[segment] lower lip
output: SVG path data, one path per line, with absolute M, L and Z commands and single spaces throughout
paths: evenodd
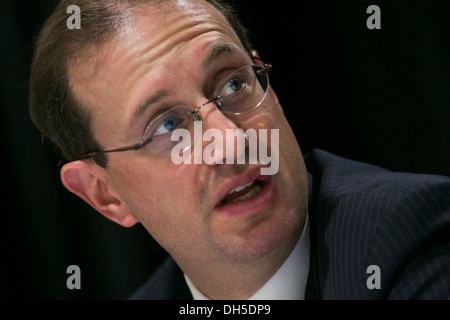
M 267 176 L 263 189 L 253 198 L 249 199 L 228 204 L 224 204 L 215 208 L 216 213 L 232 216 L 243 216 L 252 214 L 268 208 L 274 201 L 276 193 L 274 184 L 271 176 Z

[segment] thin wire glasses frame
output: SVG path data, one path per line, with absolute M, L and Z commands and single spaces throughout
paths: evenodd
M 199 106 L 195 108 L 191 111 L 187 111 L 188 115 L 193 116 L 193 121 L 201 121 L 201 117 L 199 111 L 208 104 L 213 103 L 222 111 L 236 115 L 252 111 L 260 106 L 264 100 L 268 89 L 269 83 L 268 72 L 272 71 L 272 64 L 266 63 L 261 62 L 262 65 L 253 65 L 251 66 L 255 74 L 256 78 L 261 77 L 263 81 L 257 79 L 262 88 L 264 92 L 264 95 L 257 105 L 252 107 L 252 108 L 243 112 L 239 110 L 235 111 L 231 111 L 223 108 L 223 104 L 221 102 L 222 96 L 218 95 Z M 84 155 L 84 159 L 91 158 L 96 156 L 100 154 L 117 153 L 119 152 L 134 151 L 140 150 L 150 144 L 153 140 L 153 135 L 148 138 L 143 140 L 142 142 L 131 145 L 113 149 L 93 151 L 89 152 Z M 261 61 L 259 58 L 253 57 L 253 59 Z

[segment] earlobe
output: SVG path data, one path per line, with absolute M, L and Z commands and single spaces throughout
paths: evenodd
M 137 223 L 137 219 L 128 207 L 112 190 L 107 181 L 105 170 L 102 168 L 85 160 L 71 162 L 63 166 L 61 170 L 61 179 L 63 184 L 68 190 L 81 198 L 89 204 L 95 209 L 109 219 L 125 227 L 130 227 Z

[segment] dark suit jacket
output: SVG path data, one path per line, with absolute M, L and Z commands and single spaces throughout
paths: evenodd
M 450 178 L 443 176 L 396 173 L 374 166 L 341 158 L 317 149 L 311 151 L 305 158 L 310 180 L 310 196 L 309 209 L 311 257 L 306 299 L 450 299 Z M 131 298 L 136 299 L 192 299 L 182 273 L 170 256 L 156 272 Z M 368 289 L 367 281 L 371 283 L 378 274 L 381 288 Z M 368 266 L 379 266 L 379 273 L 370 270 Z

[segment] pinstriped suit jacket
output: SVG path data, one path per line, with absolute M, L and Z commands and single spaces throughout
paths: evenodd
M 442 176 L 396 173 L 377 167 L 341 158 L 316 148 L 305 157 L 310 179 L 310 200 L 309 204 L 311 259 L 306 295 L 306 299 L 450 299 L 450 178 Z M 169 258 L 157 271 L 131 298 L 136 299 L 192 299 L 182 273 L 173 260 Z M 380 288 L 369 289 L 367 282 L 372 283 L 372 276 L 379 276 Z M 379 266 L 379 271 L 376 275 L 367 270 L 369 266 Z

